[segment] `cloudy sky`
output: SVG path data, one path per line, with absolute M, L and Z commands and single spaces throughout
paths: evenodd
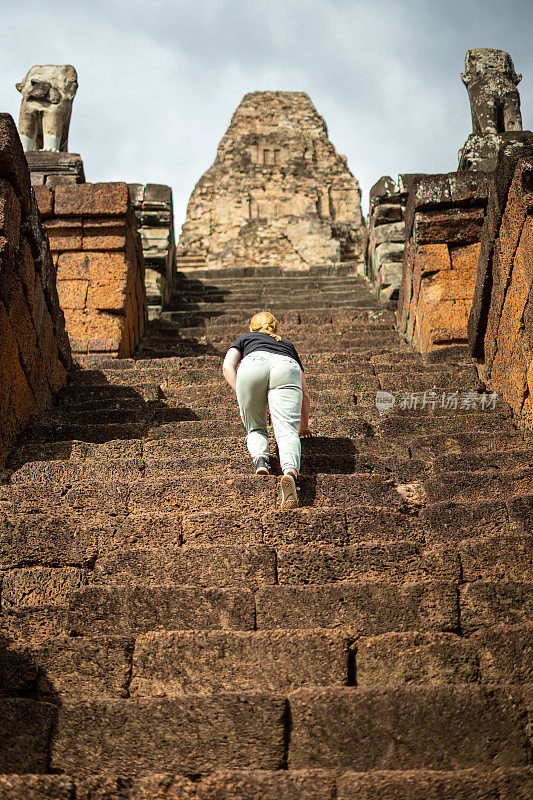
M 80 81 L 70 129 L 69 150 L 83 154 L 87 181 L 120 180 L 171 184 L 174 193 L 175 221 L 179 232 L 192 186 L 213 160 L 217 146 L 239 101 L 247 91 L 272 89 L 306 91 L 327 121 L 330 137 L 339 152 L 346 153 L 351 170 L 360 181 L 366 210 L 370 186 L 383 174 L 395 176 L 400 172 L 444 172 L 456 169 L 458 151 L 471 129 L 468 98 L 460 77 L 467 48 L 494 47 L 510 51 L 517 70 L 525 75 L 520 87 L 524 128 L 533 128 L 533 0 L 261 0 L 24 0 L 3 0 L 2 27 L 0 109 L 18 118 L 20 96 L 14 87 L 33 63 L 74 64 Z

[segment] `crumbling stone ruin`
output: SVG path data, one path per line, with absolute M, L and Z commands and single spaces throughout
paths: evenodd
M 402 278 L 397 310 L 398 330 L 422 353 L 432 360 L 448 357 L 452 351 L 456 355 L 467 352 L 467 324 L 473 296 L 480 246 L 481 233 L 487 204 L 487 184 L 485 174 L 481 172 L 468 174 L 452 173 L 441 175 L 421 175 L 413 180 L 407 201 L 405 227 L 405 243 Z
M 143 252 L 126 183 L 83 184 L 79 185 L 58 185 L 54 190 L 47 186 L 34 187 L 40 211 L 46 226 L 57 275 L 57 287 L 73 352 L 84 355 L 102 353 L 130 358 L 142 338 L 146 315 Z
M 377 292 L 380 305 L 392 309 L 396 308 L 402 277 L 402 260 L 404 248 L 405 232 L 404 216 L 407 194 L 401 174 L 399 180 L 400 187 L 390 176 L 383 176 L 370 190 L 370 209 L 366 224 L 365 253 L 366 273 L 374 285 Z
M 6 114 L 0 114 L 0 467 L 17 437 L 26 426 L 31 414 L 50 405 L 54 397 L 65 383 L 72 364 L 70 347 L 56 289 L 55 271 L 46 235 L 30 185 L 29 174 L 20 142 L 12 118 Z
M 70 65 L 35 65 L 29 71 L 22 81 L 16 84 L 16 88 L 22 95 L 19 122 L 19 133 L 25 151 L 40 150 L 56 152 L 68 152 L 68 136 L 73 102 L 78 86 L 76 69 Z
M 85 176 L 83 162 L 81 156 L 75 153 L 58 153 L 41 150 L 26 151 L 26 158 L 30 172 L 32 186 L 46 185 L 52 189 L 59 185 L 65 185 L 85 183 Z
M 215 162 L 199 181 L 191 196 L 178 245 L 178 267 L 206 265 L 211 268 L 281 266 L 290 269 L 307 269 L 311 266 L 331 266 L 342 261 L 362 266 L 363 227 L 358 183 L 348 168 L 345 157 L 338 155 L 328 137 L 326 125 L 306 94 L 293 92 L 254 92 L 245 96 L 234 114 L 230 125 L 218 148 Z
M 522 130 L 519 93 L 516 87 L 523 76 L 516 74 L 513 62 L 509 54 L 502 50 L 479 48 L 467 51 L 465 59 L 465 72 L 460 75 L 467 89 L 471 107 L 473 131 L 459 153 L 459 171 L 481 170 L 490 172 L 494 170 L 499 149 L 503 142 L 501 134 Z
M 125 295 L 127 260 L 137 223 L 126 184 L 39 185 L 32 189 L 12 119 L 0 117 L 0 369 L 10 391 L 0 396 L 2 443 L 0 485 L 0 800 L 245 800 L 530 800 L 532 784 L 533 578 L 533 433 L 521 421 L 531 412 L 533 133 L 504 133 L 496 171 L 403 176 L 375 187 L 367 251 L 373 259 L 381 244 L 380 227 L 406 225 L 398 313 L 383 307 L 369 278 L 359 274 L 357 258 L 329 260 L 331 242 L 358 241 L 351 221 L 344 240 L 332 235 L 337 223 L 313 213 L 283 215 L 283 225 L 308 224 L 321 235 L 308 246 L 323 263 L 265 262 L 267 235 L 282 252 L 275 214 L 262 216 L 255 261 L 249 219 L 242 224 L 251 264 L 221 267 L 226 251 L 240 257 L 231 215 L 220 216 L 241 181 L 250 195 L 249 157 L 228 143 L 228 166 L 219 165 L 228 193 L 219 195 L 207 184 L 203 214 L 215 220 L 213 269 L 205 266 L 211 238 L 201 233 L 207 251 L 180 255 L 178 278 L 136 352 L 77 354 L 71 369 L 55 283 L 55 262 L 61 302 L 96 293 L 112 319 Z M 272 476 L 252 474 L 233 392 L 221 377 L 221 357 L 255 312 L 269 306 L 302 357 L 312 400 L 311 425 L 317 436 L 303 440 L 299 508 L 279 512 L 277 452 L 271 449 Z M 47 391 L 27 425 L 23 379 Z M 277 110 L 274 137 L 261 149 L 268 170 L 282 161 Z M 250 125 L 268 136 L 249 95 Z M 289 104 L 305 95 L 259 93 Z M 166 212 L 163 205 L 146 209 L 150 225 Z M 50 319 L 37 329 L 41 293 Z M 380 214 L 398 217 L 397 193 L 403 218 L 381 222 Z M 300 107 L 316 120 L 308 98 Z
M 128 187 L 133 208 L 137 219 L 142 245 L 145 268 L 145 284 L 150 317 L 160 312 L 162 307 L 170 298 L 175 280 L 175 259 L 176 253 L 173 212 L 172 189 L 168 186 L 157 184 L 130 184 Z
M 533 134 L 526 132 L 508 136 L 500 151 L 496 171 L 488 177 L 488 211 L 483 227 L 475 290 L 468 323 L 470 352 L 477 360 L 479 374 L 488 386 L 502 393 L 511 406 L 516 417 L 528 428 L 533 428 L 533 249 L 531 214 L 533 210 Z

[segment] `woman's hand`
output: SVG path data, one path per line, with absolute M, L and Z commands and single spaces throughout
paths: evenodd
M 315 436 L 315 433 L 308 427 L 303 427 L 305 428 L 300 428 L 299 435 L 300 438 L 310 438 Z

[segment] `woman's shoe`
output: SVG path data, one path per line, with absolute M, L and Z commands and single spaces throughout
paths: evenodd
M 268 459 L 261 456 L 256 459 L 255 464 L 255 473 L 258 475 L 270 475 L 270 468 Z
M 281 510 L 286 510 L 296 508 L 298 507 L 298 500 L 295 480 L 292 474 L 288 473 L 283 475 L 280 482 L 282 495 L 281 506 L 280 505 Z

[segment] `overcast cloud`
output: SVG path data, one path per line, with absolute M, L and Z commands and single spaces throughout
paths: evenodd
M 533 0 L 348 0 L 93 0 L 84 3 L 73 0 L 26 0 L 15 6 L 12 0 L 0 0 L 3 28 L 1 56 L 0 108 L 17 118 L 21 99 L 14 86 L 34 63 L 73 64 L 78 71 L 79 89 L 74 104 L 69 141 L 70 151 L 82 153 L 88 181 L 120 180 L 169 184 L 173 187 L 176 225 L 179 232 L 193 185 L 214 160 L 216 147 L 244 93 L 258 89 L 307 91 L 328 125 L 330 137 L 339 152 L 347 154 L 349 166 L 361 185 L 365 210 L 370 186 L 383 174 L 403 172 L 444 172 L 456 169 L 457 151 L 471 130 L 468 98 L 460 77 L 467 48 L 494 47 L 509 51 L 524 77 L 520 87 L 524 128 L 533 128 Z

